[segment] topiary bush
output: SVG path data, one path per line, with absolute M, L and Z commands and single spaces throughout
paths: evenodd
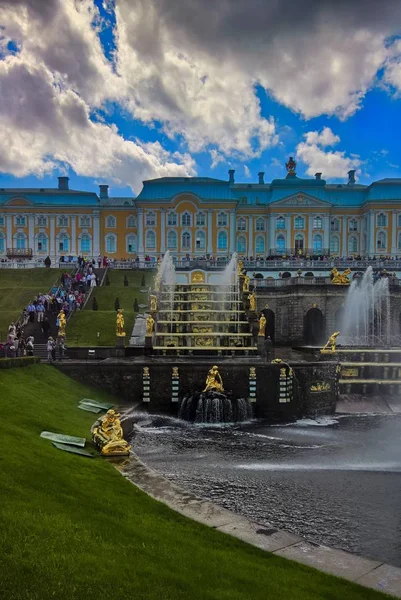
M 124 275 L 124 287 L 128 287 L 129 286 L 129 282 L 128 281 L 127 275 Z
M 142 274 L 141 282 L 141 286 L 143 289 L 146 285 L 146 281 L 145 274 Z
M 115 300 L 114 306 L 115 310 L 116 311 L 120 309 L 120 302 L 118 296 Z
M 139 312 L 139 307 L 138 300 L 135 296 L 133 307 L 135 312 Z
M 110 280 L 108 274 L 106 274 L 104 284 L 106 286 L 110 286 Z
M 0 369 L 5 369 L 19 367 L 24 367 L 32 365 L 40 362 L 40 357 L 36 356 L 23 356 L 25 357 L 8 358 L 4 358 L 0 359 Z
M 96 298 L 94 295 L 92 302 L 92 309 L 93 311 L 97 311 L 98 309 L 98 303 Z

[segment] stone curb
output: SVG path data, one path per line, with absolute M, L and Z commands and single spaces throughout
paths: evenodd
M 308 541 L 288 532 L 278 530 L 272 527 L 268 528 L 201 498 L 180 488 L 146 465 L 135 455 L 131 455 L 129 459 L 117 468 L 126 478 L 150 496 L 163 503 L 173 510 L 189 518 L 264 550 L 359 584 L 401 598 L 401 569 L 378 561 L 364 558 L 348 552 L 332 548 Z

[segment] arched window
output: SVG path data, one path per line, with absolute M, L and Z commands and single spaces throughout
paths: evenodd
M 187 249 L 191 249 L 191 236 L 189 232 L 183 232 L 182 237 L 182 249 L 189 250 Z
M 295 218 L 294 225 L 295 229 L 304 229 L 305 225 L 305 221 L 304 217 L 299 216 Z
M 47 234 L 41 233 L 37 235 L 37 252 L 40 252 L 47 253 L 48 243 L 48 239 L 46 235 Z
M 80 238 L 80 252 L 83 253 L 87 254 L 91 253 L 91 237 L 87 234 L 82 234 Z
M 174 231 L 169 231 L 168 234 L 167 239 L 167 243 L 168 249 L 176 249 L 177 247 L 177 233 Z
M 5 251 L 5 238 L 4 234 L 0 233 L 0 253 L 4 253 Z
M 285 251 L 285 239 L 283 235 L 279 235 L 276 240 L 276 250 L 279 254 L 283 254 Z
M 398 217 L 398 227 L 401 227 L 401 214 L 399 214 Z
M 313 219 L 313 229 L 315 230 L 319 229 L 318 230 L 322 229 L 322 218 L 319 216 L 318 216 Z
M 131 234 L 127 236 L 126 241 L 127 253 L 135 253 L 137 250 L 137 237 L 135 234 Z
M 332 219 L 330 225 L 330 229 L 332 232 L 336 232 L 340 231 L 340 223 L 338 219 Z
M 68 217 L 63 215 L 60 215 L 58 219 L 58 226 L 61 227 L 67 227 L 68 225 Z
M 115 253 L 116 251 L 116 236 L 113 234 L 108 234 L 105 239 L 106 252 L 109 253 Z
M 206 245 L 205 234 L 203 231 L 198 231 L 196 234 L 196 250 L 204 250 Z
M 172 211 L 168 213 L 168 215 L 167 222 L 168 226 L 176 226 L 177 224 L 177 214 L 174 212 Z
M 285 229 L 285 218 L 282 216 L 281 216 L 277 218 L 276 223 L 276 229 Z
M 330 239 L 330 252 L 333 253 L 338 253 L 339 251 L 339 240 L 338 236 L 332 236 Z
M 228 222 L 227 214 L 222 212 L 218 214 L 218 227 L 226 227 Z
M 265 231 L 265 220 L 262 218 L 258 218 L 256 221 L 256 231 Z
M 350 232 L 354 232 L 358 231 L 358 223 L 356 219 L 351 219 L 349 222 L 349 230 Z
M 295 251 L 298 255 L 300 249 L 302 252 L 304 249 L 304 236 L 301 234 L 297 234 L 295 237 Z
M 191 214 L 187 211 L 182 214 L 181 221 L 182 226 L 191 226 Z
M 90 217 L 88 216 L 84 216 L 80 217 L 80 227 L 82 228 L 86 228 L 90 227 Z
M 19 233 L 14 236 L 14 243 L 16 248 L 19 249 L 26 249 L 27 247 L 27 236 L 23 233 Z
M 377 226 L 379 227 L 383 227 L 387 226 L 387 217 L 384 213 L 380 213 L 377 217 Z
M 383 232 L 379 232 L 378 236 L 377 237 L 377 249 L 380 250 L 385 250 L 387 245 L 386 242 L 386 234 Z
M 350 253 L 354 253 L 358 251 L 358 240 L 356 236 L 350 236 L 348 242 L 348 252 Z
M 258 236 L 256 239 L 255 250 L 257 254 L 263 254 L 265 251 L 265 240 L 263 236 Z
M 224 231 L 220 231 L 218 234 L 218 250 L 226 250 L 227 248 L 227 233 Z
M 0 215 L 0 227 L 3 227 L 5 224 L 5 219 L 4 215 Z
M 68 252 L 69 250 L 69 236 L 65 233 L 63 233 L 59 235 L 58 240 L 58 246 L 59 252 Z
M 135 228 L 137 224 L 136 216 L 134 215 L 130 215 L 127 219 L 127 228 Z
M 237 230 L 240 231 L 246 231 L 246 220 L 243 218 L 239 218 L 237 222 Z
M 116 226 L 116 218 L 113 216 L 108 216 L 106 220 L 106 227 L 109 228 L 115 228 Z
M 197 213 L 196 218 L 196 226 L 205 226 L 206 222 L 206 217 L 204 213 Z
M 237 240 L 237 252 L 241 253 L 245 253 L 246 251 L 246 239 L 244 236 L 240 236 Z
M 151 230 L 146 232 L 146 248 L 149 249 L 155 249 L 156 247 L 156 236 L 154 231 Z
M 313 249 L 314 253 L 318 254 L 322 252 L 323 246 L 322 236 L 320 235 L 315 235 L 313 239 Z

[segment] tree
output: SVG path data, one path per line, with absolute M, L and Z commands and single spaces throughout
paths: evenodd
M 139 307 L 138 300 L 135 296 L 134 302 L 134 306 L 133 304 L 134 310 L 135 312 L 139 312 Z
M 141 282 L 141 286 L 143 289 L 146 285 L 146 280 L 144 272 L 142 275 Z
M 128 287 L 129 284 L 128 279 L 126 273 L 124 276 L 124 286 L 127 287 Z
M 108 274 L 106 274 L 105 280 L 104 284 L 105 282 L 105 286 L 110 286 L 110 280 L 108 276 Z
M 98 303 L 96 298 L 94 295 L 92 302 L 92 309 L 93 311 L 97 311 L 98 309 Z
M 120 309 L 120 302 L 118 296 L 115 300 L 114 307 L 115 307 L 115 311 L 118 311 L 116 310 Z
M 45 266 L 48 268 L 51 266 L 51 260 L 49 256 L 47 256 L 44 261 Z

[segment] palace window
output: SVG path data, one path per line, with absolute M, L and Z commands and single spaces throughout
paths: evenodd
M 58 217 L 58 226 L 61 227 L 67 227 L 68 225 L 68 217 L 63 215 Z
M 378 236 L 377 237 L 377 249 L 380 250 L 385 250 L 387 245 L 386 242 L 386 236 L 384 232 L 379 232 Z
M 115 253 L 116 251 L 117 239 L 115 234 L 107 234 L 105 240 L 106 253 Z
M 137 226 L 137 222 L 136 217 L 137 216 L 131 215 L 127 218 L 127 222 L 126 224 L 127 228 L 134 228 Z
M 258 218 L 256 221 L 256 231 L 265 231 L 265 220 L 262 218 Z
M 333 253 L 338 253 L 339 251 L 339 240 L 338 236 L 334 236 L 330 238 L 330 252 Z
M 82 234 L 80 240 L 80 251 L 81 253 L 85 253 L 87 254 L 91 252 L 91 237 L 87 234 Z
M 303 217 L 299 216 L 295 218 L 294 225 L 295 229 L 304 229 L 305 227 L 305 220 Z
M 332 219 L 330 225 L 330 229 L 332 232 L 336 232 L 340 231 L 340 223 L 338 219 Z
M 177 247 L 177 233 L 174 231 L 169 231 L 168 234 L 167 239 L 167 243 L 168 249 L 176 249 Z
M 184 232 L 182 235 L 182 249 L 187 249 L 185 250 L 191 249 L 191 236 L 189 232 Z
M 37 226 L 42 227 L 46 227 L 47 225 L 47 217 L 43 216 L 38 216 L 37 219 Z
M 356 253 L 358 250 L 358 240 L 356 236 L 350 236 L 348 242 L 348 252 L 351 253 Z
M 15 221 L 15 225 L 21 227 L 25 227 L 26 225 L 26 217 L 24 216 L 16 216 Z
M 241 253 L 245 253 L 246 251 L 246 239 L 244 236 L 240 236 L 237 240 L 237 252 Z
M 149 249 L 155 249 L 156 247 L 156 235 L 154 231 L 147 231 L 146 234 L 146 248 Z
M 351 219 L 349 222 L 349 230 L 350 232 L 354 232 L 358 231 L 358 223 L 356 219 Z
M 401 250 L 401 233 L 399 233 L 398 238 L 398 249 Z
M 285 218 L 282 216 L 281 216 L 277 218 L 276 223 L 276 229 L 285 229 Z
M 317 254 L 321 253 L 323 248 L 323 244 L 322 237 L 321 235 L 315 235 L 313 239 L 313 252 Z
M 43 233 L 39 233 L 37 237 L 37 252 L 40 252 L 47 253 L 48 244 L 48 240 L 47 236 Z
M 401 227 L 401 214 L 399 215 L 398 216 L 398 227 Z
M 206 222 L 206 217 L 204 213 L 197 213 L 196 218 L 196 226 L 205 226 Z
M 314 230 L 318 230 L 322 229 L 322 218 L 320 217 L 315 217 L 313 220 L 313 228 Z
M 86 228 L 90 227 L 91 223 L 90 217 L 88 216 L 81 216 L 80 219 L 80 227 L 82 228 Z
M 126 248 L 128 253 L 135 253 L 137 250 L 137 236 L 133 234 L 126 236 Z
M 218 214 L 218 219 L 217 221 L 218 227 L 226 227 L 228 222 L 227 214 L 222 212 Z
M 257 254 L 264 254 L 265 250 L 265 240 L 263 236 L 258 236 L 256 239 L 255 250 Z
M 246 231 L 246 220 L 243 218 L 239 218 L 237 222 L 237 230 L 240 231 Z
M 276 250 L 279 254 L 283 254 L 285 251 L 285 240 L 284 236 L 280 235 L 279 235 L 276 240 Z
M 156 225 L 156 216 L 154 212 L 150 211 L 146 213 L 146 226 L 148 226 L 152 227 Z
M 387 226 L 387 217 L 384 213 L 380 213 L 377 217 L 377 226 L 379 227 L 383 227 Z
M 20 232 L 14 236 L 14 243 L 17 249 L 26 249 L 27 247 L 27 236 L 23 233 Z
M 204 250 L 206 246 L 205 234 L 203 231 L 199 231 L 196 235 L 196 250 Z
M 167 222 L 168 226 L 176 226 L 177 224 L 177 214 L 174 212 L 170 212 L 168 215 Z
M 109 228 L 115 228 L 116 226 L 116 218 L 113 216 L 108 216 L 106 220 L 106 227 Z
M 63 233 L 58 238 L 58 246 L 59 252 L 68 252 L 69 250 L 69 237 L 67 234 Z
M 189 212 L 185 212 L 182 214 L 181 221 L 181 225 L 184 226 L 191 226 L 191 215 Z
M 5 251 L 5 235 L 0 233 L 0 253 L 4 253 Z
M 218 248 L 218 250 L 226 250 L 227 248 L 227 233 L 224 231 L 220 231 L 218 234 L 217 244 Z
M 3 215 L 0 215 L 0 227 L 3 227 L 5 224 L 5 219 Z

